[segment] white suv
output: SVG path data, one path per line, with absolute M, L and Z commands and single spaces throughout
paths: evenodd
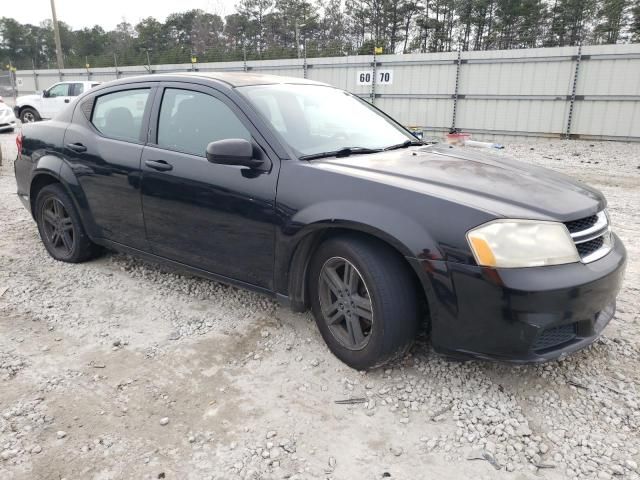
M 40 93 L 18 97 L 14 108 L 15 114 L 23 123 L 30 123 L 44 119 L 48 119 L 52 118 L 76 97 L 91 88 L 100 84 L 100 82 L 90 81 L 68 81 L 54 84 L 54 85 Z

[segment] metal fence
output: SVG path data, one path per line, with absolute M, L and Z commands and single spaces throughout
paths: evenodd
M 2 97 L 4 102 L 9 104 L 13 104 L 14 97 L 17 93 L 15 88 L 13 76 L 12 72 L 6 71 L 0 71 L 0 97 Z
M 56 70 L 18 70 L 15 81 L 20 94 L 42 90 L 61 80 L 85 80 L 106 81 L 135 75 L 187 71 L 246 71 L 307 78 L 331 84 L 364 97 L 407 126 L 422 128 L 429 134 L 439 136 L 453 128 L 472 133 L 475 138 L 517 140 L 543 138 L 574 138 L 631 141 L 640 141 L 640 44 L 596 46 L 397 55 L 372 55 L 182 64 L 152 65 Z

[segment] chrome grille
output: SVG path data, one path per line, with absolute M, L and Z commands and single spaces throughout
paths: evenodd
M 608 218 L 604 210 L 595 215 L 564 223 L 576 245 L 577 250 L 583 263 L 588 263 L 600 259 L 610 252 L 612 245 L 612 240 Z
M 591 215 L 593 216 L 583 218 L 565 223 L 570 233 L 574 233 L 582 231 L 587 229 L 595 225 L 598 220 L 598 215 Z

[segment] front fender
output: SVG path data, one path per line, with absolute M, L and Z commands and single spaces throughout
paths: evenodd
M 392 245 L 406 257 L 415 257 L 427 255 L 432 258 L 441 258 L 437 245 L 424 225 L 419 224 L 416 220 L 399 210 L 385 205 L 353 200 L 328 200 L 313 204 L 295 214 L 283 231 L 293 233 L 292 240 L 295 242 L 310 232 L 318 228 L 335 227 L 349 228 L 371 234 Z M 305 226 L 301 228 L 296 230 L 296 226 Z
M 392 247 L 407 258 L 442 258 L 437 245 L 426 228 L 402 212 L 383 205 L 375 205 L 362 201 L 353 201 L 327 200 L 309 206 L 295 213 L 285 224 L 280 232 L 276 247 L 275 283 L 277 292 L 288 295 L 294 309 L 303 310 L 305 301 L 303 285 L 309 258 L 317 245 L 323 239 L 324 235 L 334 229 L 360 232 L 379 239 Z

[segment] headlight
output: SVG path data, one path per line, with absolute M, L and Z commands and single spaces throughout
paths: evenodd
M 505 268 L 528 267 L 564 264 L 578 262 L 580 258 L 574 243 L 566 227 L 562 223 L 541 221 L 523 220 L 496 220 L 480 226 L 471 230 L 467 233 L 467 239 L 477 263 L 482 266 Z

